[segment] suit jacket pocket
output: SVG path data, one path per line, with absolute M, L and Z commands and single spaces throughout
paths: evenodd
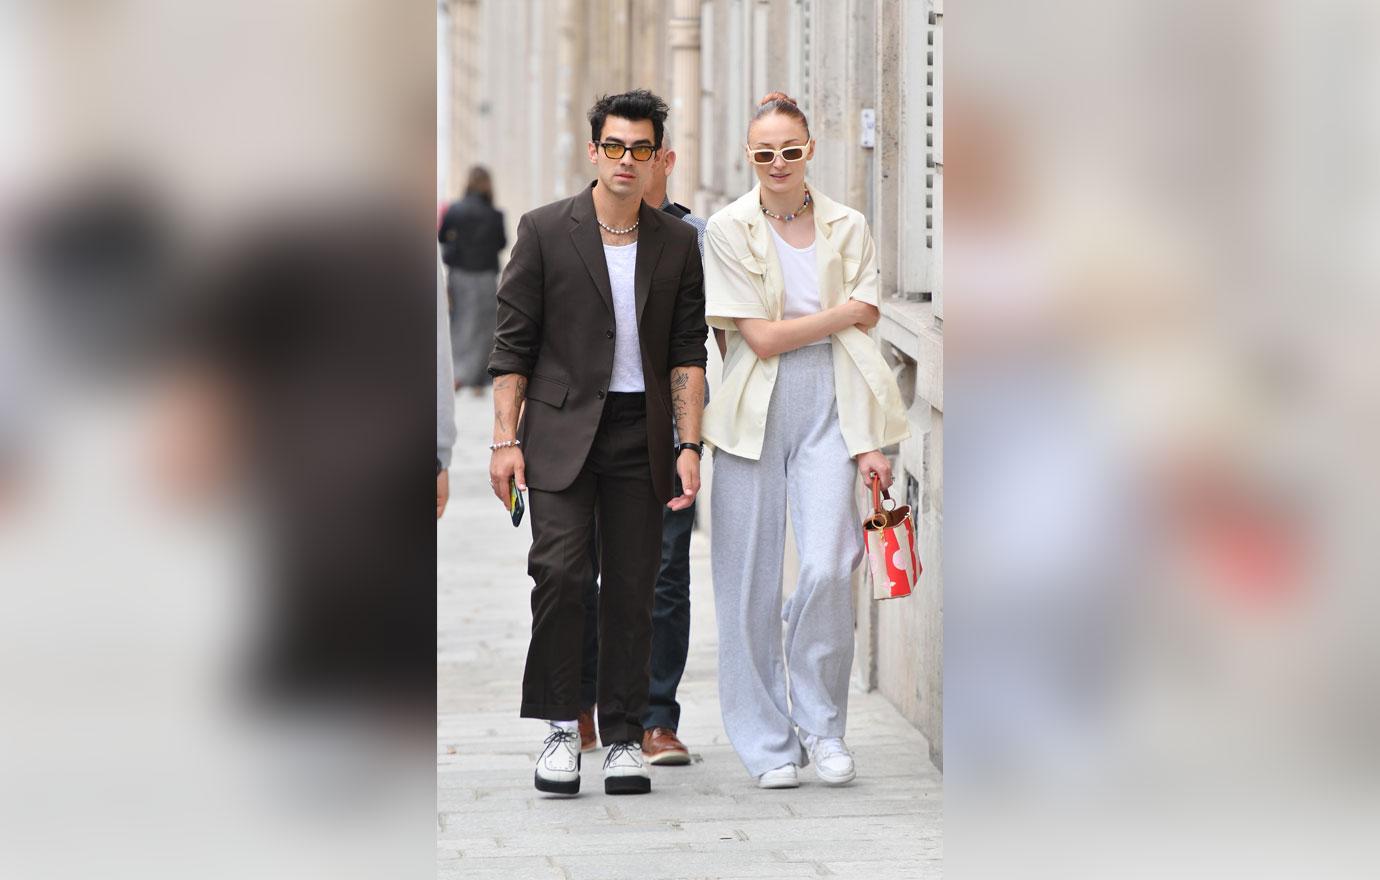
M 526 393 L 527 398 L 558 408 L 562 407 L 568 393 L 568 386 L 564 383 L 550 378 L 534 375 L 530 378 Z

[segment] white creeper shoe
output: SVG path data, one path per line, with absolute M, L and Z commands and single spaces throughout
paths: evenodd
M 538 791 L 557 796 L 573 796 L 579 792 L 581 763 L 579 730 L 566 730 L 553 726 L 544 743 L 544 747 L 536 762 L 535 786 Z
M 791 789 L 799 787 L 799 782 L 796 765 L 791 762 L 762 774 L 758 779 L 758 787 L 764 789 Z
M 636 741 L 626 741 L 610 745 L 604 764 L 604 782 L 606 795 L 650 793 L 651 787 L 650 776 L 643 758 L 641 743 Z
M 847 784 L 855 778 L 855 767 L 852 755 L 841 737 L 826 738 L 807 735 L 804 740 L 817 774 L 821 781 L 828 785 L 836 786 Z

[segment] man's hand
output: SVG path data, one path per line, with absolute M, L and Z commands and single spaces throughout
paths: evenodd
M 870 489 L 872 482 L 872 476 L 874 472 L 880 479 L 881 488 L 886 491 L 893 483 L 892 467 L 887 457 L 877 450 L 860 454 L 857 458 L 858 471 L 864 485 Z
M 496 376 L 493 385 L 493 398 L 495 415 L 493 433 L 495 443 L 509 442 L 517 436 L 528 380 L 525 375 L 512 373 Z M 515 479 L 520 490 L 526 491 L 524 458 L 519 446 L 503 446 L 493 450 L 490 465 L 490 477 L 491 489 L 507 510 L 509 505 L 511 482 Z
M 515 480 L 519 491 L 527 491 L 525 479 L 525 464 L 523 455 L 519 447 L 507 447 L 492 451 L 490 467 L 491 487 L 495 495 L 501 502 L 505 510 L 509 508 L 510 488 L 511 481 Z
M 447 505 L 449 494 L 449 482 L 447 470 L 442 470 L 437 476 L 436 519 L 440 520 Z
M 690 449 L 681 451 L 677 461 L 677 472 L 680 478 L 683 494 L 672 499 L 667 506 L 669 510 L 678 511 L 686 509 L 692 505 L 700 488 L 700 456 Z

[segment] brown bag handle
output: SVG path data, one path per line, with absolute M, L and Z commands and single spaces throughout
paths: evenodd
M 873 507 L 875 512 L 885 512 L 886 509 L 882 507 L 881 499 L 895 503 L 891 498 L 888 490 L 880 489 L 880 480 L 879 476 L 874 475 L 871 482 L 871 488 L 873 499 Z
M 885 528 L 889 521 L 888 510 L 882 506 L 882 499 L 896 503 L 891 499 L 888 491 L 880 488 L 880 478 L 874 474 L 871 481 L 871 490 L 873 501 L 873 512 L 867 521 L 876 529 Z

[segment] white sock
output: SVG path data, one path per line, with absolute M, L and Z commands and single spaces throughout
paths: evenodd
M 574 732 L 578 732 L 578 723 L 575 719 L 568 721 L 549 721 L 551 727 L 567 731 Z

